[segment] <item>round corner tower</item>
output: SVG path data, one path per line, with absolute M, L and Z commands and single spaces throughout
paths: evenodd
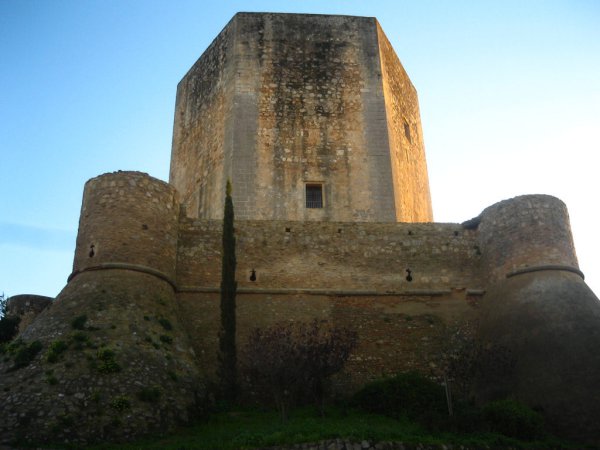
M 510 369 L 499 364 L 482 364 L 475 388 L 475 396 L 482 402 L 511 396 L 543 412 L 547 422 L 556 433 L 578 439 L 598 440 L 600 428 L 596 419 L 600 414 L 600 395 L 597 388 L 598 375 L 600 371 L 600 302 L 584 281 L 577 262 L 567 209 L 564 203 L 555 197 L 544 195 L 526 195 L 503 201 L 488 208 L 482 213 L 479 229 L 483 273 L 487 275 L 488 281 L 479 328 L 481 341 L 494 350 L 496 359 L 504 357 Z
M 115 172 L 101 175 L 89 180 L 85 185 L 74 261 L 73 276 L 80 272 L 102 268 L 128 268 L 153 273 L 168 280 L 175 280 L 179 207 L 174 189 L 171 185 L 140 172 Z
M 483 211 L 479 228 L 479 239 L 482 252 L 482 269 L 492 283 L 521 272 L 555 268 L 579 272 L 578 264 L 573 241 L 569 217 L 566 205 L 556 197 L 545 195 L 523 195 L 494 204 Z
M 237 219 L 393 222 L 432 222 L 432 212 L 417 93 L 375 18 L 325 15 L 255 13 L 238 13 L 216 38 L 178 85 L 174 126 L 170 181 L 176 187 L 189 214 L 197 218 L 221 219 L 226 180 L 231 178 Z

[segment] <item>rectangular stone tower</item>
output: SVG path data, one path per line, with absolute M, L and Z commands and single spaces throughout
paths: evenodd
M 236 218 L 262 220 L 321 220 L 325 221 L 414 222 L 433 221 L 417 93 L 375 18 L 299 14 L 237 13 L 178 84 L 170 175 L 170 181 L 178 190 L 190 216 L 209 219 L 222 217 L 226 179 L 232 180 Z

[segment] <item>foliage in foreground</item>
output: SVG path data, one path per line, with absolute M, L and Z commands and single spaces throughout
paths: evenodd
M 525 440 L 530 440 L 542 437 L 544 434 L 544 421 L 541 415 L 535 411 L 516 401 L 511 399 L 506 399 L 489 403 L 483 407 L 483 414 L 486 422 L 493 431 Z
M 255 329 L 250 336 L 244 350 L 245 362 L 244 372 L 251 388 L 262 396 L 273 400 L 284 422 L 287 418 L 288 410 L 302 399 L 313 399 L 323 412 L 324 401 L 331 376 L 340 371 L 357 343 L 357 334 L 352 330 L 327 326 L 315 320 L 310 323 L 278 324 L 266 329 Z
M 377 381 L 367 384 L 352 397 L 351 404 L 367 412 L 385 415 L 398 419 L 405 417 L 432 428 L 446 418 L 448 414 L 444 388 L 436 383 L 415 372 L 401 373 L 390 378 Z
M 517 439 L 530 440 L 545 437 L 544 421 L 541 415 L 527 406 L 512 399 L 507 399 L 491 402 L 480 409 L 466 401 L 457 403 L 454 416 L 450 417 L 446 408 L 444 388 L 416 372 L 400 373 L 394 377 L 369 383 L 353 396 L 351 400 L 352 405 L 365 411 L 384 415 L 395 418 L 404 418 L 415 421 L 430 430 L 442 430 L 468 433 L 485 431 L 497 433 Z
M 356 442 L 367 440 L 372 442 L 393 441 L 408 443 L 435 444 L 458 444 L 473 447 L 540 449 L 559 448 L 582 448 L 550 440 L 526 443 L 494 433 L 484 433 L 465 435 L 449 434 L 431 434 L 413 422 L 338 408 L 328 408 L 324 417 L 312 409 L 302 409 L 292 410 L 289 421 L 282 423 L 275 412 L 247 411 L 240 411 L 216 414 L 212 416 L 204 423 L 192 427 L 180 429 L 177 434 L 143 440 L 133 444 L 105 445 L 89 447 L 93 450 L 111 450 L 115 449 L 130 450 L 144 449 L 185 450 L 219 449 L 226 450 L 261 448 L 278 445 L 288 445 L 339 438 L 347 439 Z
M 8 298 L 3 292 L 0 296 L 0 345 L 9 342 L 16 336 L 18 332 L 18 328 L 20 321 L 20 317 L 15 317 L 7 316 L 6 312 L 7 306 Z

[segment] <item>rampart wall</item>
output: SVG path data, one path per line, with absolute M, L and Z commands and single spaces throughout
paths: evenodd
M 385 373 L 414 368 L 435 373 L 443 362 L 449 332 L 469 326 L 477 314 L 476 305 L 490 286 L 524 270 L 566 270 L 578 272 L 566 209 L 560 200 L 547 196 L 523 196 L 496 204 L 484 211 L 481 216 L 464 224 L 285 221 L 236 220 L 239 349 L 253 328 L 270 325 L 283 321 L 308 321 L 316 318 L 356 330 L 360 337 L 360 345 L 349 362 L 346 382 L 356 385 Z M 107 269 L 144 272 L 168 283 L 176 296 L 182 323 L 199 358 L 202 373 L 209 378 L 215 370 L 219 322 L 219 288 L 221 277 L 221 221 L 192 219 L 178 206 L 175 190 L 169 185 L 144 174 L 118 171 L 88 181 L 85 191 L 73 275 Z M 94 244 L 94 256 L 89 255 Z
M 448 338 L 452 331 L 468 326 L 476 313 L 476 305 L 481 296 L 483 281 L 479 275 L 480 252 L 477 246 L 477 231 L 465 229 L 458 224 L 352 223 L 320 222 L 236 221 L 238 284 L 237 311 L 238 348 L 242 349 L 250 332 L 257 327 L 266 327 L 280 322 L 321 320 L 357 331 L 361 341 L 338 382 L 338 387 L 356 387 L 369 380 L 403 370 L 416 369 L 438 376 L 448 349 Z M 220 320 L 218 289 L 221 277 L 221 222 L 184 219 L 180 223 L 177 278 L 179 307 L 196 353 L 201 356 L 203 373 L 209 378 L 215 375 Z M 250 280 L 253 270 L 257 280 Z
M 384 293 L 420 290 L 464 288 L 480 289 L 483 281 L 479 277 L 479 252 L 476 231 L 465 229 L 457 224 L 358 223 L 258 221 L 236 221 L 238 274 L 237 278 L 240 287 L 255 289 L 306 289 L 340 291 L 359 291 Z M 217 288 L 220 282 L 221 222 L 182 219 L 179 232 L 177 282 L 179 288 L 210 287 Z M 253 268 L 256 275 L 256 282 L 249 279 Z M 406 279 L 410 269 L 411 281 Z

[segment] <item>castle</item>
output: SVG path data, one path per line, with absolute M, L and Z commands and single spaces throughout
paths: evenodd
M 480 341 L 509 348 L 515 361 L 510 373 L 486 374 L 477 387 L 481 400 L 509 394 L 541 410 L 562 435 L 599 439 L 600 398 L 596 387 L 600 377 L 600 303 L 585 283 L 575 254 L 567 210 L 561 200 L 545 195 L 521 196 L 492 205 L 474 219 L 458 224 L 433 222 L 425 156 L 416 91 L 377 21 L 373 18 L 315 15 L 239 13 L 230 21 L 178 85 L 169 184 L 138 172 L 111 172 L 89 180 L 85 185 L 72 274 L 61 294 L 20 332 L 21 346 L 39 340 L 43 350 L 21 368 L 10 357 L 1 362 L 0 396 L 3 412 L 0 434 L 8 440 L 19 436 L 84 443 L 96 439 L 127 439 L 187 420 L 190 407 L 202 400 L 206 383 L 215 377 L 218 332 L 222 213 L 227 179 L 232 181 L 236 217 L 238 348 L 252 329 L 280 322 L 320 319 L 358 331 L 359 345 L 337 382 L 339 389 L 354 389 L 367 381 L 408 369 L 439 377 L 454 332 L 477 325 Z M 155 403 L 145 401 L 135 394 L 150 388 L 162 393 Z

